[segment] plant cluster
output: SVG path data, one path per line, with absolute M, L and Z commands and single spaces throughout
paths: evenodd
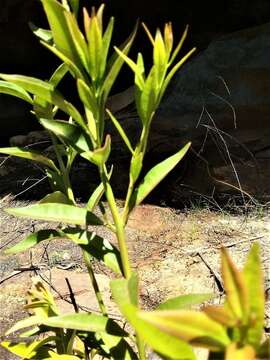
M 114 25 L 113 17 L 105 28 L 103 22 L 104 4 L 96 10 L 92 8 L 91 14 L 83 8 L 83 31 L 79 26 L 77 18 L 80 13 L 79 0 L 41 0 L 51 29 L 47 30 L 31 26 L 43 45 L 56 55 L 62 63 L 47 82 L 29 76 L 0 74 L 0 92 L 18 97 L 29 103 L 38 121 L 50 134 L 56 157 L 55 161 L 39 152 L 17 147 L 1 148 L 2 153 L 36 161 L 44 166 L 52 189 L 50 193 L 34 205 L 6 210 L 13 215 L 66 224 L 59 227 L 37 231 L 10 249 L 7 253 L 12 254 L 28 249 L 42 241 L 65 237 L 80 247 L 100 309 L 100 314 L 80 312 L 75 303 L 75 313 L 62 315 L 55 303 L 52 294 L 38 280 L 28 295 L 27 309 L 31 310 L 32 315 L 16 323 L 8 332 L 31 328 L 19 335 L 17 343 L 5 341 L 2 346 L 24 359 L 56 359 L 62 360 L 94 359 L 100 356 L 107 359 L 138 359 L 143 360 L 147 358 L 146 344 L 164 359 L 196 359 L 193 350 L 194 346 L 209 348 L 209 359 L 244 360 L 267 357 L 269 353 L 269 340 L 262 344 L 264 311 L 263 283 L 258 245 L 253 246 L 242 273 L 235 268 L 226 251 L 222 252 L 222 270 L 227 297 L 223 307 L 206 306 L 200 311 L 189 310 L 191 306 L 210 299 L 210 294 L 194 294 L 180 296 L 166 301 L 153 311 L 142 311 L 139 302 L 138 276 L 132 269 L 129 258 L 125 228 L 130 214 L 181 160 L 190 148 L 190 142 L 176 153 L 155 166 L 142 178 L 142 170 L 152 121 L 170 80 L 196 49 L 189 51 L 180 61 L 177 57 L 187 34 L 187 28 L 175 48 L 171 23 L 165 24 L 163 33 L 158 29 L 153 36 L 145 25 L 143 26 L 153 48 L 153 64 L 146 72 L 143 55 L 139 53 L 135 62 L 128 55 L 136 34 L 137 26 L 127 40 L 111 53 L 111 42 Z M 119 121 L 106 106 L 107 99 L 124 62 L 128 65 L 134 74 L 135 102 L 141 126 L 139 139 L 136 143 L 128 137 Z M 111 136 L 105 133 L 105 120 L 110 118 L 130 153 L 129 180 L 123 210 L 117 206 L 115 195 L 110 181 L 113 171 L 107 164 L 111 151 Z M 100 182 L 84 207 L 76 204 L 69 173 L 78 155 L 97 167 L 100 177 Z M 92 257 L 102 262 L 115 273 L 115 279 L 111 280 L 112 295 L 123 316 L 132 326 L 135 331 L 124 330 L 108 313 L 92 267 Z M 64 97 L 57 88 L 63 77 L 72 75 L 83 109 L 83 113 Z M 117 247 L 101 237 L 93 229 L 104 226 L 114 233 L 118 242 Z M 101 215 L 97 216 L 95 210 L 98 206 L 101 210 Z

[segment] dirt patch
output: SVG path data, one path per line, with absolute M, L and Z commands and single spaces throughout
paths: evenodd
M 260 244 L 265 277 L 266 293 L 269 294 L 270 282 L 269 262 L 270 258 L 270 220 L 266 213 L 259 213 L 248 216 L 231 215 L 224 213 L 198 209 L 182 212 L 171 209 L 154 206 L 144 205 L 132 213 L 127 228 L 127 233 L 130 256 L 134 269 L 138 270 L 140 277 L 142 306 L 149 309 L 154 307 L 159 303 L 169 297 L 186 293 L 213 292 L 218 295 L 214 301 L 219 302 L 222 288 L 220 272 L 220 249 L 222 245 L 227 248 L 235 262 L 240 268 L 253 242 L 257 240 Z M 91 290 L 79 248 L 67 240 L 44 242 L 29 251 L 13 256 L 4 256 L 4 250 L 18 242 L 30 232 L 43 228 L 49 225 L 37 221 L 18 219 L 7 214 L 3 210 L 8 207 L 23 206 L 29 203 L 15 200 L 11 197 L 7 197 L 0 202 L 0 229 L 2 235 L 0 241 L 0 261 L 1 303 L 2 315 L 0 319 L 1 335 L 12 324 L 25 315 L 22 309 L 24 294 L 30 286 L 30 277 L 35 276 L 40 276 L 51 285 L 56 300 L 62 311 L 70 311 L 72 307 L 70 303 L 66 284 L 63 278 L 68 277 L 76 294 L 76 298 L 81 307 L 98 311 L 97 304 L 92 301 Z M 94 267 L 100 286 L 105 292 L 105 300 L 110 312 L 116 316 L 120 316 L 110 298 L 109 283 L 110 273 L 100 264 L 94 263 Z M 105 229 L 98 229 L 98 234 L 117 244 L 114 236 Z M 270 324 L 270 305 L 268 296 L 266 312 L 266 327 L 269 332 Z M 11 360 L 10 355 L 1 354 L 3 359 Z

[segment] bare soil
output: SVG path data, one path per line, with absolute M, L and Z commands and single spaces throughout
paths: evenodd
M 220 273 L 220 250 L 222 246 L 226 247 L 240 268 L 253 242 L 258 241 L 261 245 L 261 253 L 265 276 L 266 292 L 269 296 L 270 283 L 269 263 L 270 259 L 270 220 L 266 213 L 254 213 L 249 216 L 232 215 L 222 212 L 215 212 L 205 209 L 191 209 L 187 211 L 177 211 L 173 209 L 147 205 L 143 205 L 136 209 L 131 215 L 127 228 L 128 242 L 131 260 L 134 268 L 140 273 L 142 306 L 146 308 L 152 308 L 165 299 L 180 294 L 206 292 L 213 292 L 218 295 L 215 301 L 219 302 L 222 294 L 222 285 Z M 48 224 L 32 220 L 20 219 L 11 216 L 4 212 L 4 208 L 28 205 L 29 201 L 19 201 L 10 195 L 1 199 L 0 206 L 0 250 L 0 302 L 1 306 L 0 323 L 2 339 L 6 330 L 17 320 L 25 316 L 23 305 L 25 301 L 25 294 L 31 285 L 31 276 L 41 276 L 51 286 L 60 307 L 64 312 L 71 310 L 66 284 L 63 278 L 69 278 L 76 296 L 77 302 L 84 308 L 98 311 L 96 304 L 91 301 L 91 292 L 79 248 L 67 240 L 44 242 L 29 251 L 16 255 L 9 256 L 4 254 L 5 250 L 19 241 L 32 231 L 43 228 Z M 109 290 L 109 274 L 101 264 L 94 264 L 100 285 L 106 294 L 105 298 L 113 315 L 118 316 L 117 310 L 111 302 Z M 270 330 L 270 305 L 268 296 L 266 312 L 266 331 Z M 115 243 L 114 237 L 104 228 L 98 233 Z M 11 355 L 0 350 L 1 359 L 13 359 Z

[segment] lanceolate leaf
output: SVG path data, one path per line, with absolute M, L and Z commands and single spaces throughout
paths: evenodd
M 96 259 L 104 262 L 106 266 L 118 274 L 122 274 L 121 263 L 121 257 L 118 249 L 105 239 L 99 236 L 92 232 L 83 231 L 79 231 L 76 229 L 64 229 L 63 232 L 66 236 L 80 246 L 90 255 Z
M 243 276 L 233 263 L 225 249 L 222 249 L 222 275 L 224 282 L 224 287 L 227 295 L 226 299 L 230 309 L 234 315 L 236 319 L 246 323 L 247 319 L 248 312 L 249 306 L 249 302 L 246 284 Z
M 19 208 L 10 208 L 5 210 L 12 215 L 35 219 L 47 221 L 60 222 L 71 224 L 80 225 L 87 225 L 85 224 L 94 225 L 103 225 L 102 221 L 95 215 L 92 213 L 87 211 L 87 209 L 74 206 L 70 205 L 53 203 L 47 203 L 43 204 L 36 204 L 31 206 Z
M 139 317 L 139 311 L 137 307 L 131 303 L 130 295 L 126 296 L 129 292 L 128 288 L 129 285 L 127 280 L 123 279 L 124 280 L 115 280 L 111 281 L 111 286 L 114 299 L 120 308 L 121 312 L 134 328 L 139 336 L 154 350 L 167 358 L 174 360 L 197 360 L 192 350 L 191 346 L 177 338 L 161 331 L 149 323 Z
M 0 81 L 0 93 L 11 95 L 19 98 L 31 104 L 33 103 L 33 101 L 30 95 L 21 87 L 15 84 L 11 83 L 7 81 Z
M 106 163 L 109 157 L 111 149 L 111 139 L 110 135 L 107 135 L 105 140 L 105 144 L 103 145 L 104 146 L 93 151 L 90 151 L 79 154 L 84 158 L 88 160 L 98 166 L 102 166 L 102 164 Z
M 87 136 L 82 129 L 77 126 L 66 121 L 58 120 L 54 120 L 40 119 L 40 123 L 48 130 L 53 132 L 57 136 L 63 139 L 67 143 L 80 153 L 81 152 L 89 151 L 92 147 L 87 138 Z
M 51 30 L 43 29 L 38 27 L 34 24 L 31 22 L 29 22 L 30 29 L 32 30 L 33 34 L 39 38 L 39 39 L 44 41 L 47 43 L 52 44 L 53 42 L 53 37 L 52 32 Z
M 110 62 L 109 70 L 104 81 L 101 91 L 103 94 L 103 100 L 105 104 L 113 85 L 121 69 L 124 62 L 125 61 L 121 57 L 116 54 L 115 54 L 109 59 L 108 64 L 108 66 Z M 119 47 L 123 54 L 127 55 L 128 54 L 133 42 L 134 41 L 138 26 L 138 22 L 133 31 L 129 37 L 122 46 Z
M 54 171 L 58 172 L 57 168 L 52 160 L 33 150 L 30 151 L 23 148 L 17 147 L 10 147 L 6 148 L 0 148 L 0 153 L 18 157 L 38 162 L 44 165 L 49 168 L 53 169 Z
M 50 240 L 54 238 L 60 237 L 60 235 L 58 231 L 51 229 L 53 230 L 47 229 L 49 230 L 41 230 L 35 233 L 33 233 L 28 236 L 17 244 L 11 248 L 10 248 L 4 253 L 8 254 L 12 254 L 24 251 L 32 247 L 45 240 Z
M 54 42 L 57 48 L 67 56 L 67 57 L 76 62 L 78 61 L 78 57 L 73 42 L 66 19 L 64 15 L 66 11 L 64 7 L 56 0 L 41 0 L 53 35 Z
M 122 138 L 128 148 L 133 155 L 134 151 L 130 142 L 124 130 L 121 125 L 110 111 L 108 109 L 106 110 L 112 121 L 118 132 Z
M 49 81 L 54 87 L 56 87 L 67 73 L 68 71 L 68 67 L 67 65 L 63 63 L 57 68 L 51 77 Z
M 195 345 L 200 346 L 207 346 L 211 349 L 216 350 L 222 350 L 231 342 L 226 332 L 226 328 L 211 319 L 205 314 L 199 311 L 179 310 L 162 310 L 164 311 L 140 312 L 139 317 L 149 323 L 156 327 L 161 331 L 185 341 L 191 342 Z
M 191 143 L 186 144 L 179 152 L 165 160 L 160 163 L 151 169 L 146 175 L 142 182 L 135 191 L 132 196 L 130 202 L 130 207 L 129 205 L 130 211 L 135 206 L 140 204 L 153 189 L 163 180 L 166 176 L 179 162 L 185 155 L 190 147 Z
M 192 307 L 193 305 L 197 305 L 209 300 L 213 297 L 213 294 L 191 294 L 187 295 L 183 295 L 173 298 L 169 299 L 157 307 L 157 310 L 175 310 L 186 309 Z
M 125 337 L 119 337 L 108 334 L 109 333 L 104 333 L 100 333 L 100 337 L 103 341 L 105 345 L 101 345 L 101 346 L 106 353 L 114 359 L 121 357 L 122 360 L 138 360 L 138 358 L 132 348 L 124 338 Z
M 90 197 L 87 204 L 87 209 L 92 212 L 96 206 L 97 206 L 105 191 L 103 183 L 100 183 L 100 184 L 95 190 Z M 108 179 L 110 179 L 113 171 L 113 166 L 112 166 L 108 175 Z
M 76 17 L 78 15 L 79 7 L 79 0 L 69 0 L 69 2 Z
M 259 248 L 259 244 L 255 243 L 251 249 L 244 267 L 243 273 L 247 286 L 249 302 L 250 310 L 249 308 L 250 325 L 247 334 L 247 339 L 248 343 L 258 348 L 262 338 L 263 333 L 264 319 L 264 307 L 265 303 L 264 296 L 264 287 L 263 280 L 262 267 L 260 259 Z
M 100 315 L 89 313 L 78 313 L 76 314 L 68 314 L 52 317 L 42 319 L 41 323 L 47 326 L 60 328 L 77 330 L 93 332 L 106 332 L 112 335 L 121 336 L 127 336 L 126 332 L 116 323 L 112 320 L 107 317 Z
M 9 81 L 18 85 L 25 89 L 27 91 L 39 97 L 56 106 L 63 111 L 73 118 L 78 124 L 85 128 L 86 126 L 83 119 L 80 114 L 74 106 L 70 103 L 65 100 L 62 96 L 55 88 L 52 83 L 44 81 L 31 77 L 19 75 L 14 75 L 0 74 L 0 78 Z

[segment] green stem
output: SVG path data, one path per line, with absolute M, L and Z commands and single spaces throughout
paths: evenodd
M 142 360 L 147 360 L 146 357 L 145 349 L 145 345 L 143 341 L 141 339 L 137 333 L 137 346 L 139 355 L 139 359 Z
M 129 206 L 130 199 L 132 195 L 134 188 L 134 184 L 131 178 L 130 177 L 128 189 L 125 202 L 124 209 L 122 215 L 122 219 L 124 224 L 126 224 L 128 219 L 129 211 L 130 211 Z
M 106 166 L 100 168 L 100 175 L 104 186 L 105 192 L 106 197 L 108 202 L 115 226 L 118 243 L 124 275 L 126 279 L 129 279 L 131 275 L 131 270 L 126 242 L 125 225 L 120 214 L 118 210 L 113 192 L 108 180 Z
M 54 134 L 50 133 L 52 141 L 56 155 L 60 168 L 61 174 L 63 177 L 64 184 L 66 192 L 66 194 L 69 200 L 74 204 L 76 203 L 75 200 L 71 186 L 70 180 L 69 178 L 69 174 L 65 166 L 61 155 L 58 149 L 58 144 L 57 142 Z
M 108 316 L 105 304 L 104 303 L 101 292 L 100 292 L 99 288 L 91 263 L 90 257 L 86 251 L 84 249 L 83 251 L 83 255 L 84 261 L 86 265 L 91 282 L 92 285 L 97 299 L 100 310 L 104 316 Z

